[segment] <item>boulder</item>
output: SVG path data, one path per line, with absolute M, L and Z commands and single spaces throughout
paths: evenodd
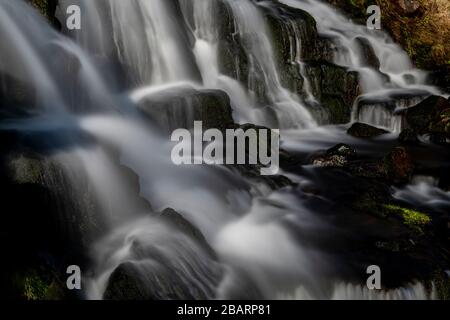
M 388 131 L 383 129 L 379 128 L 363 123 L 355 122 L 347 131 L 347 133 L 352 136 L 360 138 L 370 138 L 379 136 L 388 133 Z
M 160 128 L 171 132 L 176 129 L 181 128 L 185 128 L 189 129 L 193 128 L 194 121 L 202 121 L 204 130 L 211 128 L 216 128 L 220 130 L 224 130 L 230 128 L 234 128 L 234 124 L 229 96 L 225 92 L 218 90 L 198 90 L 188 87 L 182 87 L 167 90 L 142 98 L 138 103 L 140 109 L 143 113 L 157 124 Z

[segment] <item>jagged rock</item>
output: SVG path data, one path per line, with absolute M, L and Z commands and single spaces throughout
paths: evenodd
M 388 131 L 380 128 L 374 127 L 370 125 L 363 123 L 355 122 L 357 123 L 352 124 L 352 125 L 347 131 L 348 134 L 359 138 L 370 138 L 374 137 L 388 133 Z
M 349 163 L 349 161 L 356 159 L 356 151 L 349 146 L 345 144 L 339 144 L 327 150 L 324 155 L 319 155 L 312 158 L 312 164 L 317 166 L 324 167 L 343 167 Z
M 193 128 L 194 121 L 202 121 L 204 130 L 211 128 L 216 128 L 222 130 L 230 128 L 234 128 L 234 124 L 229 96 L 225 92 L 218 90 L 197 90 L 190 88 L 184 87 L 181 88 L 169 90 L 141 99 L 138 104 L 143 113 L 153 120 L 162 128 L 170 132 L 179 128 Z

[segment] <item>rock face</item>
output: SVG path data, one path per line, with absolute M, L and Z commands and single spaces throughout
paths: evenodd
M 306 99 L 304 86 L 305 82 L 304 75 L 308 78 L 314 98 L 320 103 L 320 107 L 316 105 L 310 105 L 311 112 L 326 123 L 347 123 L 350 119 L 351 106 L 359 93 L 359 82 L 357 73 L 348 70 L 333 63 L 334 52 L 333 43 L 326 38 L 318 36 L 315 20 L 305 11 L 278 4 L 266 9 L 266 16 L 275 45 L 274 48 L 281 71 L 283 85 Z M 297 60 L 305 62 L 303 76 Z M 301 39 L 301 43 L 297 43 L 297 39 Z
M 318 35 L 315 19 L 305 11 L 289 7 L 280 3 L 271 3 L 266 6 L 260 6 L 269 29 L 281 85 L 295 93 L 305 100 L 308 98 L 305 89 L 305 76 L 311 84 L 314 97 L 319 103 L 306 103 L 309 107 L 310 111 L 325 123 L 345 123 L 349 121 L 353 102 L 359 94 L 359 85 L 357 73 L 333 64 L 333 58 L 334 54 L 332 41 Z M 269 106 L 270 100 L 267 95 L 267 88 L 262 71 L 257 63 L 250 62 L 256 58 L 250 56 L 246 50 L 246 43 L 239 33 L 238 27 L 234 20 L 231 9 L 223 1 L 213 0 L 217 2 L 216 8 L 219 22 L 219 65 L 222 73 L 236 79 L 253 92 L 261 104 Z M 298 61 L 304 62 L 304 71 Z
M 307 73 L 311 82 L 312 90 L 314 95 L 320 102 L 328 113 L 328 123 L 340 124 L 341 123 L 346 123 L 350 121 L 353 103 L 360 93 L 358 73 L 349 71 L 345 68 L 328 63 L 322 63 L 315 65 L 312 64 L 307 67 Z
M 359 138 L 370 138 L 382 135 L 388 133 L 388 131 L 363 123 L 358 122 L 353 124 L 352 125 L 347 131 L 348 134 Z

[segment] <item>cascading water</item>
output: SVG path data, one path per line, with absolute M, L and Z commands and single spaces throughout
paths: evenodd
M 369 103 L 355 104 L 353 114 L 353 121 L 359 121 L 387 128 L 398 133 L 402 128 L 401 117 L 393 115 L 396 109 L 412 106 L 425 97 L 432 94 L 439 94 L 439 90 L 426 84 L 426 73 L 414 68 L 407 54 L 396 44 L 390 38 L 385 32 L 372 31 L 365 27 L 356 25 L 330 6 L 315 0 L 300 1 L 296 0 L 282 0 L 281 2 L 287 5 L 305 10 L 315 18 L 319 33 L 324 36 L 331 37 L 336 48 L 334 59 L 336 63 L 357 71 L 360 76 L 363 97 L 359 100 L 369 100 Z M 367 60 L 362 51 L 362 42 L 370 46 L 379 62 L 379 67 L 368 64 Z M 399 96 L 408 96 L 413 99 L 404 100 L 397 102 Z M 393 101 L 387 108 L 385 102 Z
M 239 298 L 400 299 L 421 299 L 431 297 L 422 285 L 417 284 L 389 291 L 373 292 L 354 284 L 343 284 L 333 266 L 334 260 L 322 247 L 317 235 L 336 231 L 330 222 L 316 214 L 310 203 L 329 200 L 309 195 L 293 186 L 274 191 L 263 182 L 256 182 L 227 167 L 195 166 L 175 166 L 170 160 L 171 143 L 166 136 L 139 113 L 134 103 L 162 92 L 187 87 L 193 90 L 220 89 L 230 96 L 236 122 L 249 122 L 292 130 L 297 137 L 302 135 L 300 128 L 312 128 L 334 136 L 334 131 L 317 127 L 306 105 L 318 104 L 309 83 L 308 65 L 301 60 L 301 31 L 292 23 L 294 41 L 290 42 L 291 62 L 298 65 L 299 75 L 303 80 L 302 92 L 293 92 L 282 86 L 273 42 L 262 12 L 264 3 L 245 0 L 224 0 L 221 4 L 228 8 L 236 29 L 234 36 L 241 42 L 249 63 L 247 83 L 222 73 L 219 48 L 220 41 L 216 1 L 196 0 L 138 0 L 134 1 L 106 0 L 96 3 L 81 1 L 93 11 L 87 17 L 87 26 L 96 26 L 93 34 L 67 32 L 77 43 L 54 31 L 20 1 L 0 3 L 0 33 L 5 40 L 0 46 L 0 71 L 29 83 L 38 96 L 35 104 L 57 106 L 63 111 L 60 119 L 70 119 L 70 124 L 77 133 L 89 136 L 92 141 L 86 145 L 75 139 L 73 148 L 64 151 L 64 161 L 80 160 L 100 205 L 104 232 L 92 245 L 94 258 L 91 275 L 86 279 L 88 299 L 108 298 L 110 279 L 124 274 L 133 274 L 145 296 L 157 282 L 161 293 L 168 294 L 156 298 L 178 297 L 193 298 Z M 288 5 L 306 10 L 316 18 L 320 32 L 331 36 L 339 43 L 337 62 L 361 72 L 363 92 L 376 97 L 398 90 L 420 90 L 433 93 L 434 89 L 425 85 L 423 73 L 413 68 L 399 48 L 378 35 L 373 35 L 349 22 L 328 7 L 316 1 L 282 0 Z M 93 57 L 108 55 L 113 52 L 130 80 L 131 92 L 115 92 L 94 63 Z M 207 246 L 175 228 L 157 213 L 171 207 L 204 235 Z M 388 75 L 389 81 L 372 69 L 362 66 L 361 55 L 352 42 L 357 35 L 369 39 L 381 64 L 380 71 Z M 125 165 L 139 176 L 140 195 L 153 206 L 142 204 L 123 183 L 127 178 L 116 168 Z M 60 71 L 67 61 L 77 63 L 76 81 L 69 89 L 61 87 L 58 80 L 71 79 L 69 71 L 61 75 Z M 50 64 L 45 58 L 49 47 L 58 49 L 63 57 Z M 77 90 L 88 99 L 66 98 L 68 90 Z M 375 124 L 393 128 L 393 123 L 367 119 Z M 20 131 L 24 125 L 18 120 L 9 125 Z M 109 8 L 110 16 L 106 18 L 99 8 Z M 304 177 L 290 172 L 295 181 L 303 181 Z M 23 14 L 28 23 L 15 23 Z M 25 35 L 30 31 L 21 28 L 33 28 L 33 38 Z M 45 127 L 39 116 L 33 120 Z M 44 118 L 54 114 L 40 111 Z M 397 196 L 406 200 L 406 196 L 398 191 Z M 110 19 L 96 23 L 90 19 Z M 69 2 L 60 1 L 62 8 Z M 24 64 L 12 63 L 13 58 Z

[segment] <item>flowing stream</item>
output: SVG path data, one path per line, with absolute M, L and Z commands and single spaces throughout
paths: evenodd
M 27 131 L 29 126 L 45 127 L 54 122 L 73 127 L 75 132 L 92 136 L 96 145 L 85 145 L 72 136 L 75 142 L 72 148 L 58 152 L 52 156 L 68 165 L 76 159 L 81 162 L 101 206 L 101 218 L 108 232 L 91 244 L 94 261 L 91 274 L 85 281 L 87 299 L 103 299 L 111 274 L 121 265 L 128 264 L 144 287 L 164 281 L 171 287 L 184 286 L 193 288 L 187 298 L 397 299 L 420 299 L 432 297 L 420 283 L 386 291 L 370 291 L 362 284 L 345 283 L 333 267 L 334 259 L 320 248 L 312 234 L 324 234 L 333 228 L 329 221 L 316 213 L 310 203 L 313 198 L 290 186 L 274 191 L 265 184 L 246 178 L 236 171 L 220 166 L 176 166 L 169 160 L 172 144 L 165 134 L 141 115 L 138 105 L 144 100 L 169 93 L 181 96 L 187 87 L 200 93 L 206 90 L 222 90 L 229 96 L 235 122 L 259 124 L 281 129 L 285 145 L 292 150 L 318 149 L 342 141 L 336 127 L 319 126 L 310 105 L 320 104 L 312 89 L 313 79 L 302 56 L 303 34 L 296 24 L 292 24 L 290 59 L 298 68 L 298 77 L 303 80 L 301 90 L 296 92 L 284 85 L 273 39 L 264 13 L 271 1 L 231 0 L 114 0 L 78 1 L 84 12 L 82 30 L 73 32 L 64 29 L 64 35 L 54 30 L 33 10 L 21 1 L 0 1 L 0 72 L 25 83 L 35 93 L 33 117 L 25 120 L 16 118 L 7 123 L 7 127 Z M 410 106 L 438 90 L 426 84 L 426 75 L 413 67 L 406 54 L 383 33 L 374 33 L 354 24 L 329 6 L 314 0 L 281 0 L 287 6 L 304 10 L 316 18 L 319 35 L 330 36 L 336 48 L 334 63 L 359 72 L 362 95 L 355 101 L 353 119 L 399 131 L 402 120 L 393 114 L 396 109 Z M 122 181 L 126 178 L 117 170 L 116 161 L 138 175 L 141 196 L 150 202 L 155 213 L 172 207 L 202 233 L 217 257 L 210 255 L 199 243 L 180 233 L 164 220 L 140 211 Z M 224 47 L 220 14 L 224 7 L 231 18 L 234 32 L 227 41 L 240 43 L 248 66 L 240 68 L 240 60 L 235 55 L 234 72 L 224 72 L 222 51 Z M 379 70 L 364 65 L 362 54 L 355 41 L 358 36 L 368 40 L 380 62 Z M 426 188 L 425 196 L 438 192 L 430 185 L 418 182 L 408 188 L 396 190 L 395 196 L 409 202 Z M 127 82 L 124 86 L 117 85 L 119 76 L 108 69 L 109 59 L 116 59 Z M 393 110 L 377 103 L 380 97 L 395 97 L 398 93 L 412 98 L 395 101 Z M 289 172 L 290 178 L 303 184 L 308 178 Z M 58 15 L 63 16 L 65 6 L 75 1 L 61 0 Z M 448 204 L 448 194 L 441 193 L 439 203 Z M 108 151 L 111 147 L 119 153 L 115 159 Z M 359 108 L 358 102 L 365 99 L 372 101 Z

